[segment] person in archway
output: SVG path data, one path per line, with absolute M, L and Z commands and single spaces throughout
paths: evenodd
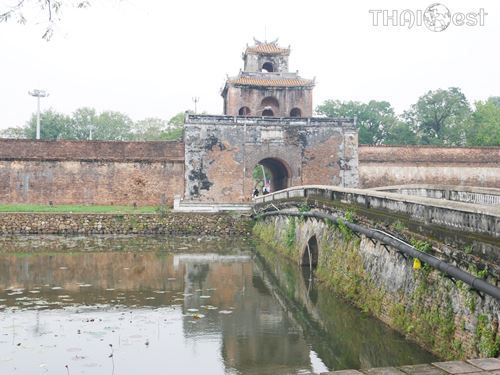
M 263 191 L 263 195 L 270 193 L 270 180 L 266 179 L 264 184 Z

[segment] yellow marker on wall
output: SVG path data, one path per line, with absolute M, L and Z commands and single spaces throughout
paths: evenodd
M 413 269 L 416 270 L 421 269 L 421 262 L 418 258 L 414 258 L 413 263 Z

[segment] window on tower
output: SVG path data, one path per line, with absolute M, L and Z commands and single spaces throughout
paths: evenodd
M 302 115 L 301 111 L 300 109 L 295 107 L 296 108 L 293 108 L 290 112 L 290 117 L 301 117 Z
M 267 62 L 263 64 L 262 68 L 262 72 L 273 72 L 274 70 L 273 64 L 271 62 Z
M 238 115 L 241 116 L 249 116 L 250 114 L 250 109 L 248 107 L 244 106 L 239 109 Z

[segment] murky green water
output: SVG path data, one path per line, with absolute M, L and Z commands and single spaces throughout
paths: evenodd
M 304 276 L 296 266 L 284 261 L 265 262 L 249 241 L 145 238 L 24 238 L 0 239 L 0 374 L 214 374 L 294 374 L 343 369 L 429 362 L 434 358 L 379 322 L 366 316 L 325 290 L 316 287 L 308 274 Z

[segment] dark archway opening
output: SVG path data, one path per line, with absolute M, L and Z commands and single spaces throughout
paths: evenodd
M 258 189 L 260 195 L 265 190 L 268 192 L 272 192 L 285 189 L 289 186 L 289 181 L 291 177 L 290 169 L 280 160 L 273 158 L 265 158 L 260 161 L 253 170 L 254 188 Z
M 265 97 L 261 102 L 260 109 L 258 110 L 262 110 L 262 116 L 273 116 L 277 113 L 279 113 L 279 110 L 280 106 L 279 102 L 275 97 L 271 96 L 267 97 Z
M 244 106 L 239 109 L 238 115 L 241 116 L 249 116 L 250 114 L 250 109 L 248 107 Z
M 262 72 L 274 72 L 274 68 L 272 63 L 271 62 L 267 62 L 263 64 L 262 68 Z
M 290 112 L 290 117 L 300 117 L 302 116 L 301 111 L 299 108 L 293 108 Z
M 309 240 L 303 252 L 302 260 L 301 264 L 303 267 L 307 267 L 315 269 L 317 267 L 318 259 L 319 248 L 318 247 L 318 243 L 315 235 L 313 235 Z

